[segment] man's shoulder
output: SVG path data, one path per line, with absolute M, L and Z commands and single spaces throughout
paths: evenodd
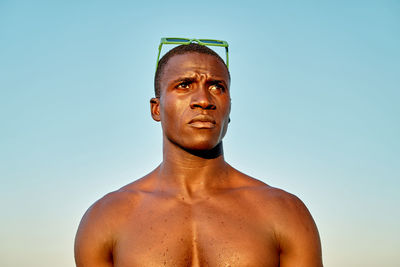
M 147 181 L 152 178 L 147 175 L 131 183 L 126 185 L 115 191 L 108 193 L 99 199 L 93 204 L 89 208 L 86 212 L 82 220 L 86 220 L 89 224 L 90 222 L 99 223 L 110 224 L 111 221 L 113 224 L 117 223 L 119 219 L 121 219 L 129 215 L 135 208 L 139 203 L 148 190 L 146 185 Z
M 99 199 L 93 204 L 90 206 L 85 215 L 85 217 L 89 216 L 90 217 L 112 217 L 113 214 L 120 214 L 124 210 L 130 206 L 135 205 L 135 203 L 139 197 L 140 192 L 135 190 L 127 190 L 122 188 L 115 191 L 108 193 Z
M 254 178 L 243 176 L 249 187 L 244 187 L 245 197 L 241 199 L 250 200 L 249 206 L 256 210 L 255 214 L 261 215 L 256 217 L 261 224 L 271 227 L 279 243 L 287 249 L 287 248 L 306 241 L 315 244 L 315 247 L 318 248 L 319 240 L 318 230 L 310 213 L 306 206 L 300 198 L 293 194 L 279 188 L 273 187 L 262 182 Z
M 322 266 L 320 240 L 317 227 L 309 211 L 303 201 L 295 195 L 281 189 L 264 184 L 261 181 L 247 191 L 252 198 L 252 207 L 257 210 L 254 214 L 261 216 L 252 217 L 259 223 L 272 231 L 274 238 L 278 243 L 281 251 L 281 261 L 291 265 L 301 261 L 308 266 Z
M 250 199 L 258 204 L 259 208 L 268 210 L 268 212 L 273 211 L 279 211 L 279 213 L 277 212 L 277 216 L 287 216 L 287 214 L 295 215 L 299 215 L 299 213 L 302 217 L 304 213 L 308 213 L 308 211 L 302 200 L 295 195 L 284 190 L 267 184 L 260 180 L 237 171 L 237 175 L 241 182 L 241 188 Z
M 138 180 L 104 196 L 91 205 L 83 217 L 79 225 L 75 240 L 75 254 L 77 262 L 83 263 L 89 261 L 97 262 L 98 261 L 106 262 L 111 261 L 110 256 L 115 240 L 116 235 L 121 227 L 134 212 L 139 205 L 141 199 L 145 193 L 146 187 L 144 185 L 143 178 Z
M 294 195 L 284 190 L 270 185 L 264 182 L 260 179 L 252 177 L 233 168 L 233 174 L 235 177 L 236 182 L 239 188 L 246 190 L 252 191 L 257 197 L 265 198 L 265 200 L 287 200 L 291 201 L 292 198 L 297 198 Z

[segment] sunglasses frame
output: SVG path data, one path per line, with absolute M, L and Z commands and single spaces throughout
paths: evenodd
M 169 37 L 163 37 L 160 42 L 158 50 L 158 54 L 156 64 L 156 69 L 157 71 L 160 55 L 161 55 L 162 45 L 165 44 L 178 44 L 187 45 L 193 42 L 200 44 L 198 45 L 211 46 L 225 47 L 226 53 L 226 65 L 229 70 L 229 67 L 228 44 L 227 42 L 222 40 L 208 39 L 194 39 L 196 38 L 191 39 L 187 38 Z M 186 40 L 184 41 L 168 41 L 168 39 L 175 39 Z M 209 43 L 206 41 L 211 41 L 211 43 Z M 212 43 L 213 42 L 219 42 L 217 43 Z

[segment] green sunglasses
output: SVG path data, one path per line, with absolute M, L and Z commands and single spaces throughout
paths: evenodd
M 156 71 L 157 69 L 163 43 L 164 44 L 180 44 L 187 45 L 193 42 L 195 42 L 199 44 L 199 45 L 210 46 L 214 46 L 225 47 L 226 53 L 226 65 L 229 69 L 228 44 L 227 42 L 222 40 L 204 39 L 197 39 L 181 38 L 169 37 L 165 38 L 161 38 L 160 44 L 158 50 L 158 55 L 156 65 Z

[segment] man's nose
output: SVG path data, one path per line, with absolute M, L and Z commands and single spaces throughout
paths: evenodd
M 197 108 L 205 109 L 209 109 L 213 110 L 217 108 L 216 107 L 213 102 L 213 99 L 208 90 L 205 86 L 200 86 L 193 95 L 190 106 L 192 109 Z

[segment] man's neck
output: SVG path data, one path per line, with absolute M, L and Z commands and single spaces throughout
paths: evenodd
M 186 150 L 168 141 L 164 141 L 163 148 L 163 161 L 158 168 L 159 186 L 160 190 L 182 197 L 193 198 L 200 197 L 208 195 L 211 191 L 216 189 L 227 182 L 230 166 L 226 163 L 224 159 L 222 142 L 214 148 L 210 150 Z

